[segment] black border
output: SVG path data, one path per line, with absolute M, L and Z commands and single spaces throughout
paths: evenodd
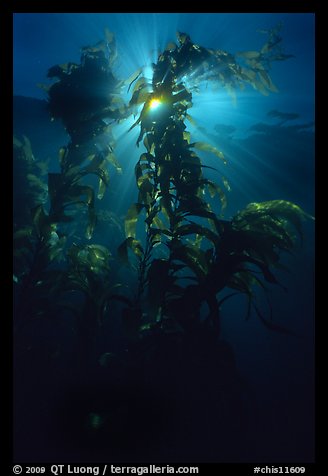
M 71 9 L 66 1 L 61 9 L 60 2 L 14 1 L 6 5 L 1 5 L 0 21 L 1 51 L 1 60 L 0 69 L 1 73 L 2 115 L 2 144 L 6 145 L 1 149 L 2 155 L 1 171 L 3 223 L 0 235 L 3 242 L 1 247 L 3 264 L 8 258 L 8 265 L 3 266 L 1 275 L 2 317 L 2 328 L 8 327 L 8 333 L 3 334 L 1 349 L 2 353 L 1 385 L 2 395 L 1 429 L 3 433 L 1 448 L 2 460 L 7 459 L 9 464 L 6 468 L 12 475 L 12 349 L 10 344 L 12 341 L 11 314 L 10 308 L 5 301 L 12 292 L 12 268 L 8 250 L 12 250 L 12 229 L 9 225 L 12 221 L 12 204 L 10 199 L 12 191 L 12 136 L 13 112 L 12 108 L 13 86 L 13 13 L 80 13 L 84 12 L 97 13 L 106 12 L 106 1 L 94 1 L 83 8 L 83 3 L 76 3 Z M 316 214 L 315 237 L 316 252 L 315 256 L 316 276 L 321 276 L 320 265 L 322 261 L 320 251 L 320 238 L 325 236 L 324 231 L 320 230 L 320 178 L 324 178 L 324 172 L 320 172 L 320 166 L 325 159 L 320 149 L 321 126 L 320 115 L 322 109 L 323 91 L 320 87 L 320 82 L 325 73 L 321 62 L 324 38 L 320 39 L 320 35 L 323 31 L 325 18 L 322 2 L 317 1 L 277 0 L 268 0 L 260 2 L 243 0 L 224 3 L 220 2 L 218 11 L 213 11 L 211 7 L 201 13 L 315 13 L 316 41 L 316 99 L 315 103 L 316 113 L 316 178 L 315 182 L 316 196 Z M 325 317 L 325 307 L 318 304 L 320 281 L 317 277 L 315 297 L 318 319 L 316 319 L 316 340 L 315 344 L 316 364 L 316 439 L 315 464 L 306 464 L 306 475 L 315 474 L 320 474 L 319 464 L 323 456 L 319 449 L 318 433 L 325 435 L 325 428 L 319 431 L 320 423 L 318 415 L 319 384 L 320 344 L 320 337 L 324 334 L 320 327 L 321 322 Z M 201 474 L 211 473 L 213 469 L 222 469 L 225 475 L 234 472 L 241 475 L 253 474 L 251 469 L 254 465 L 235 463 L 226 464 L 219 463 L 215 464 L 199 464 Z M 133 11 L 130 13 L 143 13 L 153 11 L 155 5 L 151 5 L 142 12 Z M 159 12 L 176 13 L 171 11 L 166 11 L 168 4 Z M 186 8 L 185 13 L 199 13 Z M 119 4 L 123 9 L 129 6 Z M 35 463 L 39 466 L 47 466 L 40 463 Z M 280 466 L 276 462 L 273 466 Z M 301 466 L 299 462 L 294 466 Z

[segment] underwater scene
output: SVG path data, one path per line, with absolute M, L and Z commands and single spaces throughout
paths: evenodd
M 54 463 L 310 463 L 315 461 L 314 377 L 315 129 L 315 17 L 310 13 L 17 13 L 13 14 L 13 155 L 14 421 L 13 442 L 15 462 Z

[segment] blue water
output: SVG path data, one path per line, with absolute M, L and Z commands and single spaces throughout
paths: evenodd
M 233 54 L 239 51 L 260 49 L 267 37 L 256 30 L 273 28 L 278 22 L 283 21 L 282 33 L 285 53 L 295 57 L 272 64 L 271 77 L 279 92 L 264 96 L 250 87 L 238 92 L 235 106 L 226 91 L 213 91 L 209 86 L 193 97 L 194 106 L 190 112 L 198 126 L 187 126 L 196 139 L 210 142 L 224 152 L 228 162 L 225 168 L 212 157 L 206 157 L 208 165 L 217 165 L 231 183 L 226 214 L 227 219 L 250 202 L 277 199 L 292 200 L 314 216 L 314 127 L 315 61 L 314 14 L 205 14 L 165 13 L 53 14 L 14 14 L 14 94 L 41 99 L 46 99 L 46 93 L 37 87 L 37 83 L 49 83 L 45 75 L 51 66 L 70 61 L 79 63 L 81 47 L 95 43 L 102 38 L 105 27 L 115 33 L 118 49 L 118 61 L 115 72 L 118 79 L 125 79 L 140 67 L 150 65 L 169 41 L 175 41 L 176 30 L 188 33 L 193 41 L 205 47 L 225 50 Z M 289 264 L 290 274 L 281 272 L 281 280 L 288 289 L 288 294 L 279 289 L 272 289 L 271 299 L 276 322 L 283 323 L 301 335 L 297 339 L 272 333 L 263 328 L 254 315 L 248 322 L 244 320 L 245 303 L 242 297 L 225 304 L 223 311 L 223 337 L 232 344 L 238 365 L 247 380 L 256 403 L 263 440 L 254 452 L 257 458 L 266 461 L 311 461 L 314 457 L 314 264 L 314 232 L 312 223 L 306 223 L 303 248 L 299 247 L 293 256 L 286 256 L 285 263 Z M 139 132 L 135 129 L 128 135 L 123 126 L 115 132 L 118 140 L 117 156 L 123 167 L 123 177 L 116 177 L 113 187 L 117 187 L 117 203 L 123 216 L 131 201 L 137 199 L 134 184 L 134 166 L 141 152 L 134 145 Z M 63 143 L 54 141 L 45 147 L 41 140 L 33 144 L 37 153 L 48 153 L 52 158 L 52 167 L 56 168 L 56 152 Z M 267 115 L 272 110 L 299 114 L 298 119 L 279 124 L 279 120 Z M 20 117 L 13 119 L 19 129 Z

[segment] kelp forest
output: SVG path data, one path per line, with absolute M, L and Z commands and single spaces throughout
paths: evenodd
M 287 61 L 292 56 L 284 52 L 280 24 L 273 29 L 262 31 L 263 47 L 258 51 L 243 51 L 233 54 L 194 43 L 187 33 L 177 32 L 176 41 L 168 44 L 152 65 L 151 77 L 144 75 L 144 64 L 130 78 L 117 78 L 115 68 L 118 55 L 114 34 L 107 30 L 99 44 L 82 47 L 80 62 L 54 65 L 47 73 L 52 84 L 43 86 L 47 95 L 49 121 L 61 121 L 70 139 L 58 151 L 57 172 L 49 172 L 48 163 L 33 155 L 33 145 L 27 136 L 14 136 L 14 290 L 15 438 L 21 459 L 60 462 L 107 461 L 134 462 L 246 462 L 252 441 L 252 414 L 247 405 L 247 386 L 238 368 L 232 347 L 221 335 L 221 314 L 238 295 L 246 297 L 242 318 L 259 320 L 268 331 L 296 338 L 288 322 L 282 324 L 272 310 L 269 293 L 272 287 L 284 288 L 275 272 L 284 268 L 284 257 L 300 244 L 303 238 L 303 221 L 314 219 L 297 204 L 279 199 L 250 203 L 231 217 L 226 217 L 227 195 L 234 192 L 225 176 L 226 158 L 219 148 L 210 143 L 195 140 L 188 127 L 197 125 L 192 115 L 193 97 L 201 94 L 204 82 L 215 91 L 226 90 L 234 103 L 237 91 L 250 87 L 262 95 L 279 93 L 273 81 L 275 62 Z M 136 199 L 126 210 L 124 220 L 117 212 L 115 200 L 105 211 L 100 203 L 112 187 L 115 174 L 125 175 L 116 152 L 115 128 L 126 121 L 139 133 L 135 146 L 140 155 L 134 166 Z M 112 240 L 100 240 L 96 230 L 101 220 Z M 208 165 L 204 158 L 212 153 L 217 166 Z

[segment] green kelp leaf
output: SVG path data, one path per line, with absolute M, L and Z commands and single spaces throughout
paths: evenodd
M 67 253 L 68 258 L 70 262 L 73 266 L 77 266 L 80 264 L 83 257 L 84 255 L 84 264 L 86 264 L 87 263 L 86 258 L 86 254 L 85 252 L 81 254 L 80 255 L 80 251 L 83 249 L 81 245 L 77 245 L 76 243 L 73 243 L 68 250 Z
M 140 77 L 135 79 L 135 83 L 132 89 L 132 97 L 130 101 L 130 105 L 136 105 L 141 103 L 142 101 L 139 100 L 139 96 L 142 91 L 146 89 L 149 94 L 149 88 L 150 84 L 148 79 L 147 79 L 143 76 Z
M 250 233 L 257 234 L 259 238 L 265 239 L 266 247 L 269 247 L 273 250 L 276 246 L 276 248 L 281 250 L 288 251 L 292 249 L 294 245 L 295 241 L 295 237 L 293 233 L 291 233 L 290 227 L 286 219 L 278 218 L 265 215 L 262 217 L 260 217 L 257 223 L 252 223 L 250 227 Z
M 13 257 L 15 258 L 14 262 L 14 266 L 16 274 L 21 274 L 27 272 L 30 267 L 30 263 L 33 256 L 34 251 L 34 247 L 31 243 L 31 246 L 25 246 L 23 243 L 22 245 L 17 247 L 15 246 L 13 250 Z
M 36 83 L 36 87 L 40 89 L 41 89 L 47 93 L 48 93 L 51 87 L 50 83 L 49 85 L 48 85 L 44 83 Z
M 29 256 L 29 254 L 34 252 L 33 226 L 29 226 L 18 230 L 14 233 L 13 238 L 13 253 L 15 257 L 21 256 L 24 258 Z
M 106 227 L 107 226 L 112 229 L 112 232 L 121 235 L 123 235 L 123 220 L 119 219 L 115 214 L 107 210 L 102 209 L 98 209 L 97 212 L 98 221 L 106 223 Z
M 220 231 L 220 222 L 216 214 L 211 210 L 210 206 L 198 197 L 190 197 L 190 199 L 182 200 L 180 202 L 177 212 L 181 217 L 181 219 L 186 216 L 196 216 L 200 217 L 207 218 L 213 222 L 217 230 Z
M 77 274 L 75 270 L 73 271 L 75 272 L 69 274 L 65 277 L 64 284 L 62 287 L 63 291 L 81 291 L 85 296 L 89 297 L 90 291 L 87 278 L 83 275 L 82 277 L 82 274 Z M 80 316 L 80 312 L 77 310 L 77 315 Z
M 174 214 L 173 211 L 173 205 L 175 198 L 172 194 L 168 193 L 164 193 L 160 199 L 160 207 L 163 214 L 165 218 L 169 221 Z
M 227 205 L 227 199 L 225 194 L 220 186 L 219 186 L 214 182 L 210 180 L 206 179 L 203 179 L 199 182 L 203 185 L 206 185 L 210 194 L 211 198 L 214 198 L 217 194 L 219 198 L 221 203 L 221 211 L 222 213 L 225 209 Z
M 48 188 L 46 184 L 39 178 L 36 175 L 32 174 L 27 174 L 27 176 L 26 177 L 29 183 L 29 185 L 31 188 L 32 189 L 36 189 L 36 190 L 39 194 L 43 192 L 47 191 Z
M 279 283 L 279 282 L 270 270 L 268 266 L 259 262 L 257 264 L 260 268 L 262 272 L 264 279 L 269 283 L 278 285 L 284 289 L 285 290 L 287 289 Z
M 105 37 L 107 42 L 111 47 L 115 42 L 115 36 L 113 32 L 111 32 L 106 26 L 105 31 Z
M 140 163 L 140 160 L 139 160 L 136 165 L 135 168 L 135 176 L 137 183 L 138 181 L 138 179 L 143 176 L 143 170 L 148 170 L 149 168 L 149 167 L 148 163 Z
M 32 212 L 32 220 L 36 230 L 38 236 L 43 238 L 47 241 L 50 237 L 53 230 L 54 232 L 56 225 L 50 222 L 49 217 L 45 212 L 42 205 L 38 205 L 32 209 L 31 214 Z
M 13 136 L 13 145 L 18 148 L 22 148 L 23 146 L 22 142 L 14 135 Z
M 234 249 L 238 252 L 245 252 L 250 256 L 261 259 L 264 263 L 268 264 L 277 265 L 279 258 L 278 249 L 287 251 L 291 249 L 293 245 L 292 241 L 287 245 L 269 229 L 264 231 L 260 226 L 255 230 L 237 230 L 230 233 L 230 237 L 228 239 L 230 243 L 231 249 Z
M 155 236 L 163 234 L 164 235 L 170 238 L 171 238 L 175 235 L 171 231 L 163 227 L 164 228 L 161 228 L 151 227 L 149 230 L 150 233 Z
M 135 238 L 136 234 L 136 226 L 139 214 L 145 206 L 144 204 L 140 203 L 135 203 L 130 206 L 125 219 L 125 233 L 126 237 L 131 237 Z
M 182 168 L 188 168 L 190 171 L 195 172 L 195 170 L 200 173 L 201 164 L 201 160 L 200 159 L 195 153 L 189 151 L 185 151 L 188 152 L 183 154 L 181 160 L 181 164 Z
M 161 230 L 154 228 L 150 228 L 151 243 L 153 247 L 155 247 L 162 243 L 162 235 L 160 232 Z
M 132 93 L 139 92 L 145 88 L 147 88 L 151 85 L 150 84 L 149 80 L 144 77 L 140 77 L 136 82 L 132 90 Z
M 187 109 L 192 106 L 192 101 L 191 103 L 192 96 L 190 92 L 185 88 L 183 86 L 181 90 L 181 84 L 177 93 L 173 95 L 173 103 L 177 105 L 178 109 L 179 112 L 183 112 Z
M 193 167 L 204 168 L 216 171 L 216 172 L 220 172 L 214 167 L 213 167 L 199 163 L 198 163 L 194 160 L 183 160 L 182 164 L 187 166 L 189 169 L 191 166 L 191 171 Z M 198 157 L 199 161 L 201 160 Z M 201 175 L 200 173 L 199 176 Z
M 90 281 L 91 273 L 96 274 L 107 273 L 109 269 L 109 261 L 111 257 L 111 253 L 105 246 L 96 244 L 86 245 L 79 245 L 73 244 L 69 249 L 67 253 L 70 265 L 70 269 L 76 271 L 78 270 L 78 275 L 73 278 L 75 279 L 79 276 L 82 280 L 84 282 Z M 81 269 L 84 272 L 81 274 Z
M 94 165 L 91 169 L 88 167 L 81 171 L 79 173 L 74 179 L 74 183 L 82 177 L 89 174 L 90 173 L 95 175 L 99 177 L 98 191 L 97 195 L 98 199 L 102 199 L 107 188 L 109 184 L 110 178 L 108 171 L 103 161 L 95 167 L 95 163 Z
M 138 179 L 137 184 L 137 185 L 139 189 L 138 201 L 148 206 L 153 202 L 154 198 L 153 199 L 154 196 L 155 188 L 151 180 L 153 176 L 153 173 L 149 174 L 145 174 Z
M 302 223 L 305 219 L 309 219 L 314 220 L 314 217 L 304 211 L 297 205 L 291 202 L 283 200 L 274 200 L 269 202 L 263 202 L 262 205 L 269 209 L 269 213 L 283 217 L 291 223 L 299 233 L 300 237 L 302 237 Z
M 208 235 L 207 232 L 203 231 L 205 232 L 202 234 L 196 234 L 195 237 L 194 241 L 192 244 L 197 247 L 200 248 L 204 238 L 206 237 L 212 241 L 212 237 L 214 240 L 214 236 L 212 235 L 211 234 L 211 230 L 207 229 L 205 228 L 207 227 L 203 227 L 204 229 L 205 230 L 209 231 Z M 211 238 L 208 237 L 211 236 Z
M 196 234 L 196 239 L 198 235 L 201 237 L 205 237 L 216 245 L 218 244 L 219 236 L 217 234 L 205 227 L 195 223 L 190 223 L 190 224 L 179 226 L 179 227 L 175 229 L 175 234 L 181 236 L 192 234 Z M 197 241 L 197 238 L 196 240 L 195 247 L 199 248 L 198 240 L 200 242 L 202 242 L 201 241 L 200 237 Z
M 151 154 L 154 152 L 155 146 L 155 138 L 153 134 L 154 133 L 147 133 L 144 138 L 143 142 L 145 147 L 146 148 L 148 153 Z
M 46 239 L 47 241 L 39 249 L 38 247 L 37 259 L 35 262 L 36 269 L 37 267 L 41 273 L 49 264 L 58 257 L 60 262 L 63 258 L 63 250 L 66 243 L 66 237 L 62 236 L 60 239 L 57 233 L 53 229 Z M 49 288 L 53 283 L 49 283 Z
M 155 161 L 155 157 L 151 154 L 147 152 L 148 153 L 142 153 L 140 156 L 138 163 L 144 163 L 148 164 L 148 166 L 151 170 L 154 166 Z
M 63 253 L 66 242 L 67 241 L 66 236 L 59 237 L 56 232 L 52 232 L 51 240 L 50 240 L 48 253 L 49 261 L 51 262 L 55 260 L 56 259 L 58 259 L 58 261 L 62 261 L 64 259 L 64 255 Z
M 110 294 L 107 292 L 109 301 L 110 300 L 114 300 L 125 304 L 129 307 L 133 307 L 133 302 L 127 297 L 123 295 L 115 294 L 115 293 Z
M 160 190 L 163 196 L 168 194 L 170 190 L 170 182 L 171 178 L 174 173 L 174 165 L 172 161 L 171 160 L 167 160 L 167 161 L 160 163 L 162 164 L 158 167 L 158 171 L 157 175 L 160 186 Z
M 227 284 L 228 288 L 236 289 L 237 291 L 246 295 L 248 300 L 248 305 L 247 309 L 246 320 L 248 320 L 250 316 L 251 312 L 251 307 L 254 296 L 252 290 L 253 283 L 252 279 L 252 275 L 250 271 L 242 270 L 234 273 L 230 278 Z
M 88 240 L 92 238 L 93 233 L 97 222 L 97 216 L 95 211 L 93 207 L 89 207 L 88 212 L 88 224 L 86 229 L 85 236 Z
M 225 296 L 218 301 L 218 303 L 219 309 L 223 304 L 223 303 L 229 299 L 234 296 L 238 296 L 239 294 L 239 292 L 235 292 L 231 293 L 226 296 Z
M 194 245 L 190 244 L 186 245 L 179 242 L 173 242 L 172 240 L 171 245 L 172 250 L 171 259 L 172 259 L 181 261 L 187 265 L 196 275 L 201 280 L 205 278 L 208 272 L 209 268 L 205 252 Z
M 157 214 L 159 213 L 160 209 L 159 207 L 155 205 L 155 206 L 150 209 L 147 215 L 147 218 L 145 219 L 145 223 L 150 226 L 152 223 Z M 155 226 L 157 225 L 154 222 Z
M 231 191 L 231 187 L 230 184 L 227 179 L 223 176 L 221 176 L 221 179 L 224 186 L 229 193 Z
M 286 291 L 286 289 L 276 278 L 271 271 L 268 264 L 267 264 L 261 260 L 254 258 L 250 256 L 241 256 L 240 259 L 241 262 L 254 264 L 256 266 L 260 269 L 263 275 L 264 279 L 268 282 L 279 286 Z
M 282 231 L 290 224 L 295 228 L 302 240 L 303 236 L 302 229 L 302 222 L 306 219 L 313 219 L 315 218 L 305 212 L 297 205 L 291 202 L 283 200 L 274 200 L 270 201 L 249 204 L 245 209 L 237 214 L 236 219 L 243 219 L 250 223 L 260 217 L 267 215 L 273 218 L 281 218 L 287 221 L 285 224 L 283 221 L 280 222 Z
M 113 153 L 114 152 L 109 152 L 106 156 L 106 161 L 114 167 L 119 174 L 123 173 L 122 172 L 122 168 L 120 164 L 117 159 Z
M 100 153 L 95 155 L 92 159 L 90 164 L 81 169 L 80 173 L 80 177 L 90 174 L 98 174 L 100 170 L 103 170 L 101 168 L 106 160 L 106 156 L 104 154 Z
M 258 73 L 261 80 L 266 87 L 272 92 L 278 92 L 278 90 L 274 84 L 273 83 L 268 73 L 264 70 L 259 70 Z
M 132 85 L 138 78 L 142 72 L 142 68 L 140 68 L 132 74 L 126 81 L 125 79 L 125 84 L 129 84 L 127 92 L 129 92 L 130 89 Z
M 235 85 L 231 83 L 226 83 L 224 86 L 226 90 L 232 101 L 234 107 L 236 107 L 237 103 L 237 97 L 235 89 Z M 226 165 L 226 161 L 223 159 L 224 160 L 224 164 Z
M 145 159 L 142 161 L 141 162 L 141 158 L 140 158 L 135 167 L 135 174 L 137 182 L 138 180 L 144 173 L 149 174 L 154 174 L 154 167 L 149 161 Z M 149 154 L 142 154 L 142 156 L 151 155 Z
M 116 288 L 122 287 L 123 285 L 119 283 L 118 283 L 112 287 L 108 288 L 108 284 L 102 287 L 99 294 L 98 301 L 99 312 L 98 316 L 99 322 L 103 321 L 105 316 L 111 305 L 111 301 L 116 299 L 116 296 L 120 296 L 116 294 L 113 293 L 113 289 Z M 109 268 L 107 266 L 105 269 L 105 278 L 107 284 L 109 275 L 108 272 Z
M 33 232 L 33 228 L 30 226 L 28 226 L 18 230 L 13 234 L 13 238 L 14 240 L 18 240 L 32 237 Z
M 185 114 L 186 119 L 190 122 L 190 124 L 196 127 L 197 127 L 197 123 L 193 117 L 189 114 L 187 114 L 189 113 Z
M 154 225 L 157 229 L 164 230 L 165 230 L 165 226 L 163 222 L 158 216 L 159 215 L 155 215 L 151 223 L 151 225 Z
M 141 104 L 145 104 L 150 97 L 152 93 L 150 92 L 150 88 L 147 80 L 143 77 L 142 77 L 137 80 L 137 81 L 133 89 L 133 93 L 131 98 L 129 102 L 129 107 L 140 106 Z M 143 114 L 144 110 L 145 109 L 143 109 L 139 117 L 140 121 L 144 116 Z
M 269 94 L 266 88 L 261 81 L 255 79 L 252 83 L 253 87 L 261 93 L 262 95 L 266 96 L 270 95 Z
M 144 334 L 151 334 L 152 331 L 158 329 L 159 327 L 159 323 L 157 322 L 149 322 L 151 323 L 144 324 L 140 326 L 139 331 L 139 332 L 141 336 Z
M 135 176 L 137 184 L 139 188 L 145 178 L 152 180 L 154 177 L 155 173 L 154 171 L 155 167 L 153 163 L 154 157 L 150 154 L 142 154 L 140 158 L 135 167 Z
M 81 196 L 85 196 L 86 197 L 84 201 L 83 202 L 90 207 L 94 207 L 95 196 L 93 188 L 91 186 L 83 185 L 74 185 L 70 186 L 65 196 L 65 203 L 71 204 L 80 203 L 81 201 Z
M 166 51 L 170 51 L 170 52 L 175 50 L 177 47 L 177 46 L 174 42 L 170 42 L 166 45 L 165 49 Z
M 68 147 L 61 147 L 58 152 L 58 159 L 60 166 L 62 170 L 66 170 L 68 164 L 67 163 L 67 159 L 69 154 L 69 150 Z
M 146 104 L 149 100 L 152 94 L 146 87 L 134 92 L 131 100 L 130 101 L 130 106 L 137 105 Z M 139 121 L 143 119 L 145 117 L 144 115 L 146 111 L 145 108 L 142 112 L 144 113 L 140 115 L 139 120 Z
M 28 137 L 24 135 L 22 136 L 24 141 L 23 148 L 25 156 L 25 159 L 30 163 L 34 162 L 35 160 L 35 158 L 33 154 L 32 149 L 31 143 Z
M 243 52 L 237 52 L 236 55 L 244 58 L 251 59 L 255 59 L 260 57 L 260 53 L 256 51 L 245 51 Z
M 229 281 L 228 286 L 238 290 L 238 291 L 243 292 L 247 294 L 252 298 L 253 297 L 252 293 L 252 289 L 257 283 L 262 289 L 266 289 L 264 285 L 260 279 L 254 274 L 254 271 L 249 269 L 240 267 L 240 269 L 235 270 Z
M 110 259 L 111 255 L 110 251 L 104 246 L 102 245 L 91 244 L 86 246 L 85 249 L 87 251 L 88 255 L 88 262 L 90 263 L 91 267 L 98 268 L 107 268 L 108 270 L 108 263 Z
M 95 174 L 99 177 L 99 184 L 98 193 L 98 197 L 100 200 L 103 196 L 103 193 L 109 185 L 110 178 L 109 174 L 107 170 L 104 166 L 101 166 Z
M 194 142 L 189 145 L 190 148 L 194 147 L 196 149 L 211 153 L 217 156 L 218 157 L 226 164 L 226 161 L 222 152 L 220 151 L 215 147 L 207 143 L 203 142 Z
M 100 201 L 103 198 L 107 187 L 105 182 L 100 178 L 99 179 L 99 183 L 97 197 Z
M 123 99 L 119 96 L 113 94 L 110 99 L 111 103 L 109 104 L 111 104 L 108 108 L 108 110 L 115 113 L 119 111 L 122 116 L 125 114 L 126 110 L 126 106 Z M 107 133 L 111 130 L 112 126 L 111 124 L 105 129 L 106 133 Z
M 256 312 L 261 321 L 264 325 L 266 327 L 270 330 L 283 334 L 288 335 L 295 337 L 299 336 L 293 331 L 283 326 L 276 324 L 275 324 L 270 320 L 265 319 L 262 314 L 257 305 L 253 302 L 253 305 Z
M 251 69 L 246 68 L 242 68 L 241 73 L 241 78 L 252 84 L 256 78 L 257 72 Z
M 187 42 L 190 41 L 190 36 L 188 34 L 181 32 L 177 31 L 176 34 L 177 39 L 180 44 L 182 45 Z
M 183 138 L 186 142 L 187 141 L 188 144 L 190 144 L 191 136 L 190 132 L 186 131 L 184 131 L 183 134 Z
M 96 154 L 94 153 L 93 153 L 89 155 L 85 158 L 83 156 L 83 163 L 84 161 L 87 162 L 87 161 L 91 162 L 96 158 Z M 97 156 L 97 160 L 98 160 L 102 159 L 101 154 L 98 154 Z M 79 145 L 74 146 L 77 147 L 79 147 Z
M 37 161 L 35 165 L 37 166 L 40 171 L 40 175 L 43 176 L 48 174 L 49 168 L 50 159 L 49 158 L 43 161 Z
M 129 264 L 128 255 L 128 249 L 131 249 L 132 251 L 138 258 L 142 258 L 144 254 L 143 248 L 140 242 L 134 238 L 130 236 L 130 237 L 126 238 L 123 242 L 118 248 L 118 255 L 121 261 L 125 264 Z
M 276 54 L 273 58 L 273 60 L 280 61 L 284 61 L 290 58 L 294 58 L 296 56 L 294 55 L 287 54 L 279 53 L 281 54 Z
M 96 213 L 94 207 L 94 191 L 91 187 L 84 185 L 74 185 L 69 188 L 67 193 L 65 196 L 65 207 L 73 205 L 77 205 L 84 204 L 88 207 L 88 223 L 85 235 L 87 239 L 91 239 L 94 229 L 96 225 L 97 219 Z M 57 218 L 61 221 L 69 217 L 63 215 Z M 81 201 L 81 196 L 85 195 L 86 199 Z
M 61 80 L 65 77 L 66 71 L 65 73 L 65 68 L 60 65 L 55 65 L 48 69 L 47 76 L 47 78 L 57 78 Z M 52 88 L 58 83 L 54 83 L 51 87 Z

